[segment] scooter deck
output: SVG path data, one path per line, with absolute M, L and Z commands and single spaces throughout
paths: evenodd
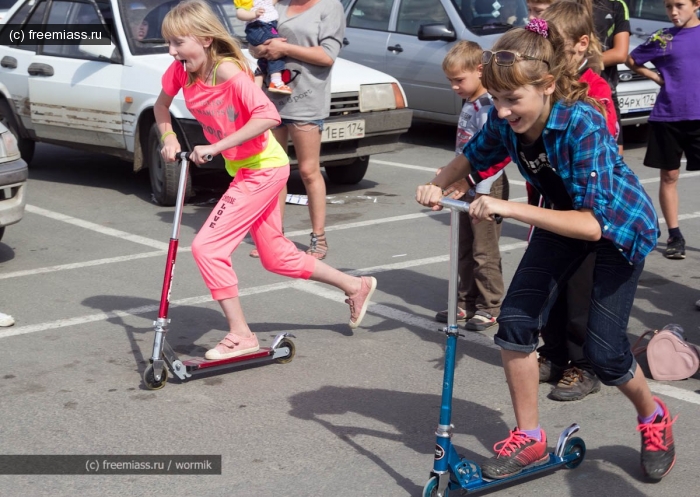
M 203 370 L 211 370 L 223 366 L 241 362 L 246 362 L 257 359 L 262 359 L 267 358 L 273 355 L 274 351 L 271 347 L 264 347 L 253 353 L 246 354 L 230 358 L 215 360 L 210 360 L 203 358 L 196 358 L 183 361 L 183 365 L 186 367 L 188 372 Z

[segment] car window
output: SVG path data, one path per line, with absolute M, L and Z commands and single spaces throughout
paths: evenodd
M 417 35 L 421 25 L 426 24 L 438 23 L 450 25 L 450 20 L 441 3 L 426 2 L 425 0 L 402 0 L 399 9 L 397 21 L 397 32 L 412 35 Z
M 54 0 L 51 5 L 47 20 L 47 24 L 57 24 L 66 26 L 77 25 L 95 25 L 102 26 L 103 24 L 101 16 L 93 3 L 64 0 Z M 80 50 L 80 45 L 75 43 L 67 44 L 55 43 L 44 43 L 41 50 L 42 54 L 82 59 L 93 60 L 92 56 L 86 54 Z
M 669 21 L 665 8 L 664 2 L 657 0 L 653 1 L 647 0 L 629 0 L 627 1 L 630 17 L 650 20 Z
M 388 31 L 393 0 L 357 0 L 351 11 L 347 24 L 348 27 L 370 29 L 384 31 Z
M 513 26 L 524 26 L 527 21 L 527 5 L 525 0 L 452 0 L 453 5 L 455 6 L 466 25 L 469 29 L 476 32 L 491 31 L 503 32 Z
M 43 19 L 47 4 L 47 0 L 29 0 L 19 9 L 15 13 L 12 18 L 8 20 L 7 25 L 13 24 L 18 25 L 22 24 L 29 25 L 43 24 Z M 35 45 L 21 44 L 23 45 L 11 45 L 15 48 L 30 51 L 35 51 L 37 46 Z
M 119 6 L 121 10 L 123 27 L 127 35 L 127 41 L 133 54 L 137 55 L 168 52 L 168 47 L 162 36 L 161 26 L 165 15 L 181 0 L 119 0 Z M 223 6 L 224 3 L 230 4 L 232 0 L 205 0 L 212 8 L 229 32 L 235 36 L 227 14 Z

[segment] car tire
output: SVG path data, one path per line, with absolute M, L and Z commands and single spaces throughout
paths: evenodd
M 5 231 L 5 227 L 3 226 L 4 227 L 0 227 L 0 242 L 2 239 Z
M 33 157 L 35 148 L 35 142 L 30 139 L 21 137 L 18 128 L 15 118 L 7 101 L 3 100 L 0 103 L 0 122 L 14 135 L 17 140 L 21 158 L 28 164 L 30 163 Z
M 330 166 L 325 169 L 326 175 L 331 183 L 341 185 L 349 185 L 359 183 L 364 177 L 368 168 L 369 162 L 369 156 L 365 157 L 360 157 L 350 164 L 343 166 Z
M 157 125 L 153 124 L 149 133 L 148 148 L 148 157 L 147 162 L 153 197 L 158 204 L 165 206 L 174 206 L 176 202 L 179 184 L 180 168 L 180 164 L 177 162 L 168 163 L 163 160 L 160 153 L 161 149 L 160 134 Z M 185 201 L 192 196 L 192 183 L 191 174 L 188 174 L 186 186 Z

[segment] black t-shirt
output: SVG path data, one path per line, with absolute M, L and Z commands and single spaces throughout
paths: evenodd
M 624 32 L 631 32 L 629 17 L 629 12 L 624 0 L 594 0 L 593 5 L 593 19 L 595 32 L 602 46 L 602 50 L 606 51 L 612 48 L 615 35 Z M 616 88 L 619 80 L 617 65 L 613 65 L 605 68 L 600 74 L 610 85 L 614 92 Z
M 543 195 L 547 206 L 556 210 L 573 210 L 573 204 L 561 178 L 556 172 L 549 160 L 544 144 L 542 136 L 540 136 L 533 144 L 525 144 L 519 138 L 518 143 L 518 155 L 520 163 L 524 168 L 530 171 L 532 175 L 536 177 L 541 187 L 540 193 Z

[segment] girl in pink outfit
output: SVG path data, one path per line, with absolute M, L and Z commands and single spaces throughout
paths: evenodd
M 360 325 L 377 284 L 374 277 L 356 277 L 345 274 L 298 250 L 282 233 L 278 194 L 285 187 L 290 170 L 288 158 L 269 130 L 281 122 L 275 107 L 253 81 L 253 75 L 238 45 L 208 6 L 202 0 L 187 0 L 174 7 L 163 20 L 162 33 L 175 60 L 162 78 L 163 89 L 154 107 L 154 112 L 161 136 L 163 159 L 173 161 L 181 148 L 172 127 L 169 107 L 175 95 L 182 89 L 187 108 L 199 122 L 210 145 L 195 146 L 190 160 L 201 165 L 207 155 L 223 154 L 228 172 L 235 177 L 193 241 L 192 248 L 193 255 L 212 297 L 219 302 L 230 326 L 230 331 L 222 341 L 204 356 L 210 360 L 227 358 L 254 352 L 259 349 L 258 341 L 247 325 L 239 299 L 238 281 L 231 264 L 231 255 L 249 231 L 259 251 L 261 262 L 267 270 L 290 277 L 308 279 L 333 285 L 347 293 L 351 314 L 349 326 L 354 329 Z

